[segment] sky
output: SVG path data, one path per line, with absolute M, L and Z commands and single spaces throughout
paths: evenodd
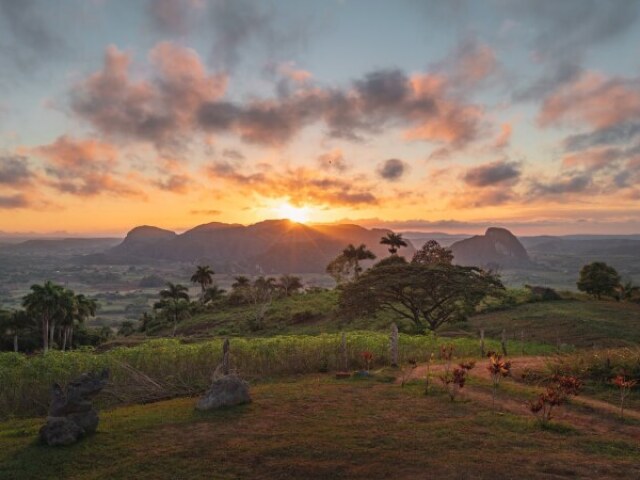
M 181 230 L 212 221 L 247 224 L 284 217 L 311 222 L 345 222 L 403 230 L 477 233 L 492 225 L 509 227 L 517 234 L 640 233 L 640 1 L 634 0 L 449 0 L 283 0 L 279 1 L 221 0 L 0 0 L 0 232 L 120 235 L 139 224 Z

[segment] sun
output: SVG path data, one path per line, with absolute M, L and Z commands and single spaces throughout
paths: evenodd
M 309 218 L 309 208 L 304 206 L 300 207 L 296 207 L 286 203 L 279 206 L 276 210 L 278 214 L 281 218 L 285 218 L 298 223 L 304 223 L 308 222 Z

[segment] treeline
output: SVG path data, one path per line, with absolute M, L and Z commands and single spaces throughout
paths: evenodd
M 49 281 L 41 285 L 32 285 L 29 293 L 22 298 L 22 308 L 9 311 L 0 309 L 0 338 L 5 344 L 9 338 L 14 351 L 32 351 L 39 347 L 45 352 L 52 348 L 64 350 L 85 344 L 98 344 L 101 338 L 85 328 L 85 322 L 90 318 L 95 316 L 98 306 L 95 300 Z

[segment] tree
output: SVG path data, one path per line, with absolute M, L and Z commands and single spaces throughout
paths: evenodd
M 83 325 L 88 318 L 95 317 L 98 308 L 97 301 L 88 297 L 83 294 L 79 294 L 75 296 L 76 305 L 75 320 L 78 325 Z M 70 348 L 73 348 L 73 336 L 75 328 L 75 324 L 73 322 L 67 335 Z
M 168 282 L 166 288 L 160 291 L 160 301 L 155 304 L 154 308 L 162 309 L 167 315 L 171 317 L 173 324 L 173 331 L 172 336 L 175 336 L 177 328 L 177 324 L 186 313 L 189 306 L 189 301 L 188 288 L 182 285 Z
M 620 300 L 627 301 L 631 301 L 635 298 L 640 294 L 640 287 L 633 284 L 632 281 L 628 281 L 623 284 L 622 283 L 617 287 L 616 291 L 618 296 Z
M 429 240 L 415 253 L 412 259 L 412 263 L 422 264 L 426 265 L 431 264 L 440 264 L 451 265 L 453 261 L 454 256 L 451 250 L 441 246 L 436 240 Z
M 289 296 L 303 288 L 303 286 L 301 278 L 296 276 L 290 275 L 282 275 L 278 281 L 277 286 L 283 293 L 285 297 L 289 297 Z
M 118 335 L 127 336 L 129 336 L 135 333 L 135 327 L 133 322 L 132 321 L 124 320 L 126 321 L 122 321 L 118 330 Z
M 249 322 L 250 330 L 258 330 L 262 328 L 266 313 L 273 299 L 273 295 L 277 287 L 275 279 L 271 277 L 266 278 L 260 275 L 249 287 L 245 287 L 245 293 L 253 307 L 253 315 Z
M 55 328 L 55 318 L 61 308 L 61 304 L 64 288 L 49 281 L 41 285 L 31 285 L 31 292 L 23 298 L 23 305 L 30 315 L 37 316 L 40 320 L 40 325 L 43 343 L 43 349 L 45 353 L 48 351 L 50 342 L 50 332 L 53 332 Z
M 13 346 L 14 352 L 19 352 L 19 337 L 21 333 L 32 325 L 32 317 L 24 310 L 14 310 L 10 312 L 0 312 L 0 334 L 3 330 L 8 331 L 13 338 Z
M 577 285 L 578 289 L 598 299 L 605 295 L 614 295 L 616 290 L 620 284 L 620 277 L 617 271 L 612 267 L 603 262 L 594 262 L 583 267 L 580 272 L 580 276 Z
M 382 237 L 380 241 L 380 244 L 389 246 L 389 251 L 392 255 L 396 255 L 399 248 L 408 246 L 407 242 L 403 239 L 402 234 L 397 234 L 393 232 L 389 232 L 386 236 Z
M 476 267 L 468 267 L 440 264 L 430 264 L 408 263 L 401 258 L 393 262 L 381 262 L 365 273 L 356 281 L 346 286 L 341 292 L 339 303 L 343 315 L 353 315 L 372 314 L 379 310 L 387 310 L 411 321 L 418 332 L 423 332 L 427 329 L 434 331 L 445 323 L 465 319 L 486 296 L 504 288 L 497 276 Z
M 342 255 L 346 264 L 348 273 L 353 275 L 354 280 L 357 280 L 363 270 L 359 263 L 363 260 L 375 260 L 376 257 L 374 253 L 363 243 L 356 247 L 351 243 L 342 251 Z
M 232 285 L 232 289 L 237 289 L 249 286 L 251 282 L 249 278 L 245 276 L 236 276 L 238 277 L 234 277 L 234 282 Z
M 199 284 L 201 287 L 201 298 L 204 304 L 204 296 L 206 288 L 213 283 L 213 275 L 216 273 L 207 265 L 203 266 L 197 266 L 196 272 L 191 276 L 191 282 Z
M 213 285 L 215 286 L 208 287 L 204 292 L 202 300 L 204 304 L 210 303 L 214 303 L 225 295 L 225 290 L 218 287 L 219 286 Z

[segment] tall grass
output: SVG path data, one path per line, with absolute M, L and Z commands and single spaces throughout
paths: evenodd
M 100 354 L 89 350 L 65 352 L 52 351 L 44 355 L 33 356 L 11 353 L 0 353 L 0 417 L 42 415 L 47 411 L 50 386 L 55 382 L 64 384 L 83 372 L 109 368 L 111 375 L 109 386 L 96 402 L 103 407 L 121 403 L 142 402 L 175 396 L 196 394 L 205 390 L 211 381 L 212 373 L 220 361 L 222 352 L 222 338 L 198 343 L 185 344 L 175 339 L 157 339 L 129 348 L 118 348 Z M 338 370 L 341 361 L 340 352 L 341 334 L 323 334 L 316 336 L 278 336 L 266 338 L 235 338 L 231 340 L 231 366 L 247 379 L 254 380 L 274 376 Z M 477 356 L 479 352 L 478 342 L 473 339 L 439 339 L 433 336 L 414 336 L 401 334 L 399 341 L 399 356 L 402 363 L 411 357 L 422 362 L 443 343 L 455 344 L 456 356 L 465 357 Z M 361 352 L 370 351 L 374 356 L 373 367 L 390 365 L 389 338 L 386 333 L 364 332 L 349 332 L 346 336 L 349 365 L 351 369 L 363 368 Z M 499 343 L 488 339 L 486 348 L 498 350 Z M 532 346 L 539 354 L 552 347 Z
M 558 357 L 548 364 L 551 372 L 565 375 L 569 374 L 594 383 L 609 384 L 614 376 L 623 375 L 631 379 L 640 380 L 640 347 L 579 351 L 569 355 Z

